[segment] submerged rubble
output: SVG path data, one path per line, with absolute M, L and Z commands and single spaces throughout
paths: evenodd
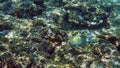
M 70 0 L 72 1 L 64 0 L 28 0 L 0 0 L 0 68 L 54 68 L 106 68 L 115 68 L 113 67 L 119 68 L 120 66 L 120 31 L 119 33 L 120 27 L 119 19 L 120 14 L 119 11 L 120 5 L 119 7 L 119 2 L 117 2 L 111 0 L 100 0 L 102 1 L 96 0 Z

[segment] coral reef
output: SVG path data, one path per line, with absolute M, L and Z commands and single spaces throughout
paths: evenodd
M 0 0 L 0 68 L 120 68 L 120 24 L 119 19 L 120 21 L 120 17 L 119 8 L 120 10 L 119 0 L 66 0 Z

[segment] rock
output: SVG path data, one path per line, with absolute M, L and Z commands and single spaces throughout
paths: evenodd
M 14 10 L 10 12 L 10 15 L 16 16 L 18 18 L 34 18 L 32 17 L 37 16 L 41 14 L 42 14 L 43 10 L 43 8 L 37 5 L 32 5 L 34 4 L 27 2 L 29 3 L 23 3 L 21 4 L 17 7 L 13 8 Z

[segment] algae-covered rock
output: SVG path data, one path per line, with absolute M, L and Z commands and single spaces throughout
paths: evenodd
M 112 68 L 113 67 L 118 67 L 119 68 L 120 66 L 120 60 L 119 62 L 120 58 L 120 57 L 116 57 L 112 58 L 109 62 L 109 64 L 112 65 L 108 67 Z
M 120 56 L 120 33 L 119 29 L 120 25 L 119 20 L 120 20 L 119 15 L 120 17 L 119 8 L 119 0 L 0 0 L 0 68 L 5 68 L 3 67 L 12 68 L 115 68 L 113 67 L 119 68 L 120 66 L 119 58 Z
M 13 29 L 13 24 L 10 22 L 1 21 L 0 24 L 0 31 L 9 30 Z
M 64 21 L 69 22 L 68 25 L 70 24 L 72 26 L 68 28 L 75 29 L 88 28 L 90 29 L 99 28 L 97 29 L 105 27 L 109 27 L 109 24 L 107 20 L 110 15 L 111 14 L 106 12 L 105 14 L 105 11 L 100 11 L 101 8 L 96 7 L 98 8 L 94 7 L 96 6 L 89 6 L 85 5 L 84 7 L 84 3 L 80 5 L 79 4 L 76 6 L 66 6 L 65 9 L 67 11 L 67 15 L 65 15 L 65 18 L 68 18 Z
M 19 7 L 12 8 L 14 9 L 10 14 L 17 17 L 18 18 L 31 18 L 38 15 L 42 14 L 43 8 L 40 7 L 40 6 L 32 4 L 30 1 L 30 3 L 29 2 L 27 3 L 23 3 L 18 6 Z

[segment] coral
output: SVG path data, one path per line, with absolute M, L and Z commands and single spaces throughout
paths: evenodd
M 30 5 L 33 3 L 28 3 L 30 2 L 26 3 L 22 3 L 20 6 L 13 8 L 15 9 L 11 12 L 9 13 L 12 15 L 17 17 L 18 18 L 31 18 L 38 15 L 42 14 L 43 9 L 39 6 L 37 5 Z
M 120 66 L 120 52 L 120 31 L 119 27 L 120 27 L 119 22 L 120 18 L 119 11 L 119 1 L 117 0 L 114 1 L 110 0 L 0 0 L 0 68 L 97 68 L 95 67 L 102 68 L 112 68 L 114 67 L 119 68 Z
M 43 43 L 44 41 L 43 45 L 42 43 L 43 51 L 47 52 L 49 54 L 53 55 L 54 53 L 54 51 L 56 47 L 61 45 L 63 41 L 64 42 L 67 38 L 67 34 L 63 31 L 56 29 L 50 28 L 52 29 L 48 28 L 50 29 L 43 29 L 41 33 L 41 37 L 44 39 Z M 45 50 L 44 51 L 44 49 L 45 49 Z
M 7 21 L 5 22 L 4 20 L 0 20 L 0 31 L 8 30 L 12 30 L 13 28 L 13 24 L 12 23 L 8 21 L 7 23 Z
M 6 53 L 0 56 L 0 67 L 2 68 L 2 67 L 15 68 L 20 68 L 16 65 L 15 60 L 11 54 L 10 53 Z
M 64 18 L 68 18 L 64 20 L 68 25 L 67 26 L 71 25 L 70 26 L 69 28 L 72 29 L 79 29 L 85 28 L 88 29 L 86 28 L 91 29 L 97 28 L 98 29 L 105 27 L 108 27 L 108 29 L 110 25 L 109 24 L 108 20 L 106 20 L 110 17 L 110 13 L 112 12 L 108 13 L 105 11 L 100 11 L 100 9 L 103 9 L 101 8 L 98 9 L 98 7 L 96 8 L 95 6 L 91 6 L 85 5 L 84 7 L 84 4 L 79 4 L 81 5 L 74 6 L 68 5 L 64 7 L 66 11 L 65 13 L 66 13 L 64 16 Z M 66 27 L 62 27 L 63 29 Z

